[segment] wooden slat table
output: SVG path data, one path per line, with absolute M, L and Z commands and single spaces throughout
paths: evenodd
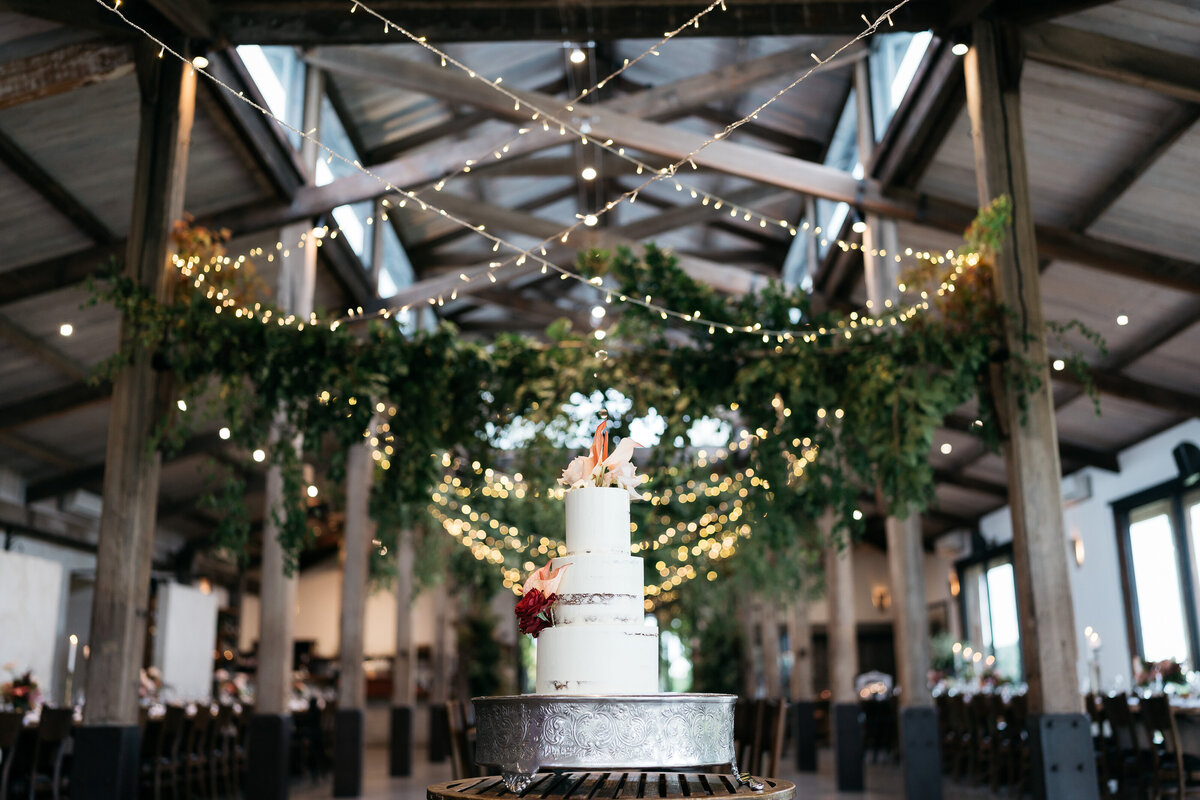
M 759 778 L 767 787 L 758 793 L 736 782 L 731 775 L 669 772 L 597 772 L 550 772 L 538 774 L 528 788 L 518 795 L 508 791 L 500 777 L 468 778 L 432 785 L 427 788 L 427 800 L 473 800 L 522 797 L 532 800 L 681 800 L 734 797 L 759 798 L 766 800 L 795 800 L 795 785 L 788 781 L 769 778 Z

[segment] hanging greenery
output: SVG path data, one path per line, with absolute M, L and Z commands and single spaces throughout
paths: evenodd
M 1010 210 L 1003 199 L 984 211 L 971 231 L 971 253 L 958 259 L 933 259 L 903 277 L 909 296 L 928 298 L 920 313 L 869 318 L 815 312 L 803 292 L 772 285 L 757 293 L 728 299 L 685 275 L 670 253 L 654 248 L 582 254 L 577 267 L 612 298 L 652 296 L 663 307 L 688 310 L 717 323 L 697 337 L 670 327 L 652 310 L 627 303 L 613 316 L 602 340 L 563 321 L 547 330 L 548 344 L 506 334 L 486 344 L 467 340 L 446 324 L 431 331 L 407 332 L 392 319 L 346 324 L 296 324 L 264 301 L 248 268 L 228 263 L 219 234 L 180 228 L 179 282 L 171 303 L 161 305 L 127 278 L 116 277 L 97 287 L 96 299 L 114 303 L 142 341 L 153 344 L 156 366 L 172 374 L 177 395 L 195 412 L 169 414 L 161 423 L 160 443 L 170 450 L 207 418 L 217 418 L 246 449 L 261 448 L 282 476 L 284 502 L 272 511 L 290 567 L 313 537 L 305 514 L 303 463 L 326 464 L 329 482 L 340 482 L 348 448 L 371 445 L 378 467 L 371 500 L 381 553 L 389 549 L 399 528 L 422 523 L 417 556 L 447 563 L 443 522 L 427 516 L 431 498 L 446 472 L 445 453 L 461 464 L 507 464 L 532 487 L 550 488 L 572 453 L 572 398 L 602 396 L 618 434 L 629 421 L 656 412 L 665 426 L 660 447 L 638 453 L 639 468 L 653 477 L 646 490 L 666 497 L 661 504 L 634 503 L 641 542 L 652 549 L 671 521 L 739 507 L 735 531 L 750 530 L 753 538 L 741 568 L 765 585 L 791 591 L 815 569 L 812 555 L 825 544 L 815 522 L 829 509 L 839 541 L 861 530 L 859 505 L 876 499 L 897 517 L 921 511 L 933 498 L 933 476 L 928 457 L 935 431 L 957 407 L 978 398 L 976 433 L 994 447 L 1001 437 L 992 399 L 1000 379 L 1019 393 L 1036 384 L 1045 366 L 1026 363 L 1002 347 L 1005 312 L 992 294 L 991 257 Z M 519 504 L 502 497 L 472 497 L 472 508 L 523 531 L 557 539 L 561 516 L 542 490 Z M 746 444 L 713 464 L 684 449 L 690 427 L 703 416 L 726 420 Z M 649 581 L 661 561 L 705 575 L 725 568 L 720 550 L 693 537 L 669 547 L 671 558 L 646 556 Z M 221 485 L 223 518 L 215 541 L 236 554 L 245 555 L 247 530 L 235 473 Z M 686 487 L 739 472 L 744 480 L 716 496 L 691 496 Z M 496 548 L 507 567 L 524 570 L 537 548 Z M 753 327 L 811 332 L 761 337 L 728 332 Z M 476 551 L 473 560 L 496 567 L 496 557 Z M 521 446 L 513 449 L 514 432 L 525 432 Z M 1082 374 L 1083 360 L 1072 356 L 1071 367 Z

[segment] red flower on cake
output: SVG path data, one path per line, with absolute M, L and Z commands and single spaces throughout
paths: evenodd
M 558 598 L 556 592 L 562 580 L 562 573 L 569 565 L 565 564 L 552 571 L 552 561 L 532 573 L 524 584 L 522 597 L 515 609 L 519 624 L 519 630 L 523 633 L 528 633 L 536 638 L 541 630 L 554 624 L 549 612 Z

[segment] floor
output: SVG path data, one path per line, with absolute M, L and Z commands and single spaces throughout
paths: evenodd
M 902 800 L 904 796 L 900 768 L 889 764 L 868 764 L 866 776 L 867 791 L 860 793 L 837 793 L 834 788 L 830 753 L 826 750 L 821 752 L 820 769 L 815 775 L 796 773 L 787 763 L 780 776 L 797 784 L 797 800 L 840 800 L 845 797 L 860 800 Z M 388 778 L 386 752 L 381 748 L 369 748 L 366 754 L 363 800 L 425 800 L 425 787 L 429 784 L 452 779 L 449 762 L 431 765 L 419 752 L 414 767 L 414 774 L 406 778 Z M 947 781 L 944 791 L 943 800 L 1007 800 L 1008 794 L 990 794 L 986 788 L 968 788 Z M 331 797 L 330 781 L 315 784 L 304 782 L 295 784 L 291 793 L 292 800 L 324 800 Z

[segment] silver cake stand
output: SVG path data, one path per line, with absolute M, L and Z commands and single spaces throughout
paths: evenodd
M 646 769 L 679 768 L 729 764 L 735 780 L 758 792 L 765 788 L 761 782 L 738 771 L 733 737 L 735 696 L 722 694 L 667 693 L 646 695 L 579 696 L 571 695 L 523 695 L 474 698 L 477 731 L 476 760 L 480 765 L 501 768 L 505 785 L 512 793 L 523 793 L 539 769 Z

